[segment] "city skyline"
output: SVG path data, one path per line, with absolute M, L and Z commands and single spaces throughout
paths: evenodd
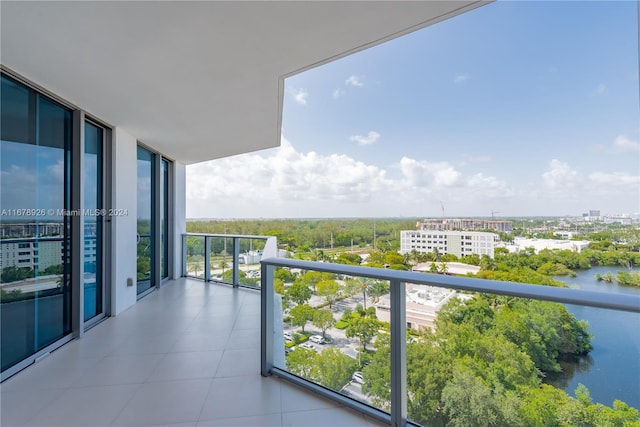
M 606 215 L 640 213 L 640 163 L 637 2 L 498 2 L 286 79 L 285 83 L 281 147 L 188 166 L 187 170 L 187 218 L 442 217 L 461 217 L 578 216 L 594 208 Z

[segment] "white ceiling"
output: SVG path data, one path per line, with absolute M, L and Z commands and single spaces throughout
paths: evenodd
M 140 141 L 177 160 L 188 164 L 279 145 L 283 90 L 283 78 L 480 6 L 484 1 L 299 1 L 291 2 L 137 1 L 76 2 L 72 1 L 16 2 L 2 0 L 0 4 L 1 22 L 1 64 L 112 125 L 125 128 Z

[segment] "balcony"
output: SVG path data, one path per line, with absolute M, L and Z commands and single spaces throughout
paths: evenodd
M 95 326 L 83 338 L 72 341 L 1 384 L 2 400 L 0 424 L 4 426 L 156 426 L 161 425 L 184 426 L 278 426 L 331 425 L 372 426 L 380 424 L 342 406 L 275 377 L 260 377 L 260 293 L 253 290 L 183 278 L 169 283 L 141 300 L 128 310 Z
M 382 425 L 405 426 L 421 422 L 411 410 L 412 391 L 406 375 L 414 369 L 407 355 L 414 338 L 409 336 L 408 329 L 414 323 L 433 324 L 433 317 L 422 312 L 416 303 L 425 289 L 442 304 L 452 298 L 451 290 L 477 292 L 574 304 L 635 313 L 640 313 L 640 299 L 632 296 L 610 295 L 585 291 L 438 275 L 294 260 L 274 257 L 258 262 L 246 256 L 255 249 L 267 255 L 276 251 L 275 239 L 259 236 L 188 234 L 183 237 L 186 274 L 197 275 L 169 282 L 123 313 L 99 323 L 81 338 L 70 342 L 1 384 L 1 426 L 162 426 L 212 426 L 216 425 L 275 426 L 335 425 L 364 426 Z M 298 333 L 285 313 L 273 279 L 277 268 L 330 273 L 342 282 L 354 278 L 387 282 L 389 295 L 380 297 L 378 317 L 385 317 L 389 329 L 378 328 L 375 335 L 388 337 L 389 352 L 370 363 L 382 363 L 388 373 L 388 400 L 366 394 L 367 369 L 331 384 L 316 374 L 293 372 L 285 354 L 285 341 Z M 335 348 L 361 370 L 364 354 L 351 344 L 358 341 L 329 327 L 326 333 L 335 339 L 329 343 L 311 340 L 305 349 L 311 352 Z M 241 282 L 241 271 L 259 271 L 260 280 Z M 344 311 L 344 301 L 334 302 L 333 312 Z M 229 275 L 219 274 L 220 264 L 228 262 Z M 364 302 L 360 295 L 349 295 L 350 300 Z M 364 343 L 371 356 L 375 345 Z M 232 279 L 226 285 L 217 281 L 226 277 Z M 316 294 L 315 303 L 323 303 Z
M 621 323 L 612 324 L 605 314 L 628 312 L 622 324 L 637 325 L 640 311 L 640 297 L 636 296 L 442 275 L 275 258 L 262 261 L 262 374 L 278 376 L 392 426 L 446 424 L 448 416 L 457 416 L 457 425 L 476 425 L 473 417 L 480 413 L 492 418 L 495 425 L 537 425 L 534 419 L 505 418 L 510 415 L 486 398 L 472 414 L 474 397 L 484 393 L 485 398 L 493 393 L 490 389 L 520 391 L 531 385 L 534 394 L 542 385 L 538 360 L 534 363 L 514 344 L 519 338 L 512 332 L 522 326 L 532 338 L 524 344 L 552 341 L 559 337 L 558 354 L 582 354 L 589 349 L 588 332 L 559 305 L 541 303 L 547 301 L 603 309 L 597 321 L 615 328 Z M 455 332 L 449 335 L 407 333 L 419 323 L 423 329 L 433 328 L 434 314 L 450 299 L 471 300 L 474 293 L 483 293 L 494 307 L 504 306 L 505 317 L 500 320 L 511 326 L 509 339 L 492 341 L 498 333 L 488 328 L 482 330 L 483 317 L 471 307 L 463 317 L 452 317 L 443 329 Z M 343 295 L 330 305 L 330 294 L 321 289 L 321 282 L 317 283 L 316 295 L 309 302 L 295 301 L 296 295 L 290 291 L 286 302 L 281 282 L 277 287 L 274 275 L 282 276 L 281 268 L 305 272 L 316 272 L 329 274 L 317 280 L 342 282 Z M 375 320 L 366 308 L 355 308 L 368 298 L 358 293 L 357 286 L 346 292 L 350 281 L 364 285 L 373 281 L 386 286 L 374 311 Z M 334 322 L 317 322 L 321 311 L 331 313 Z M 431 390 L 443 383 L 443 376 L 447 378 L 444 390 L 434 398 Z M 317 344 L 310 338 L 321 333 L 330 341 Z M 522 311 L 524 317 L 518 319 L 519 304 L 537 311 Z M 616 366 L 627 368 L 626 361 L 619 353 Z M 343 315 L 347 307 L 359 313 L 356 317 Z M 368 332 L 363 326 L 367 320 L 373 325 Z M 605 398 L 618 399 L 614 391 Z M 326 302 L 316 297 L 322 294 L 326 296 Z M 451 354 L 464 360 L 448 359 Z M 638 333 L 631 325 L 628 333 Z M 349 328 L 355 319 L 351 334 Z

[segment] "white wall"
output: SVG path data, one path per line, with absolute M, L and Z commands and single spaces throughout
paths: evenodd
M 174 187 L 173 189 L 174 195 L 172 208 L 174 217 L 174 245 L 173 258 L 174 266 L 172 279 L 176 279 L 182 276 L 183 265 L 182 264 L 182 234 L 186 232 L 186 168 L 184 164 L 174 162 Z
M 137 139 L 121 128 L 115 128 L 113 132 L 114 138 L 113 144 L 112 189 L 112 201 L 114 209 L 127 210 L 127 215 L 111 217 L 113 234 L 112 252 L 111 315 L 117 315 L 136 303 L 136 295 L 137 247 L 136 243 L 137 221 Z M 133 286 L 127 286 L 127 278 L 133 279 Z

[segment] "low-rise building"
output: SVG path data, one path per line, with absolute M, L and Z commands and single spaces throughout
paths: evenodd
M 417 330 L 425 328 L 434 329 L 438 311 L 448 302 L 454 297 L 461 298 L 467 298 L 468 296 L 462 295 L 452 290 L 436 287 L 408 284 L 406 286 L 406 316 L 407 328 Z M 384 322 L 390 322 L 390 295 L 387 294 L 380 297 L 379 301 L 375 304 L 377 319 Z
M 536 239 L 518 238 L 518 237 L 514 239 L 513 243 L 507 244 L 500 244 L 501 247 L 505 247 L 509 252 L 516 253 L 526 249 L 527 248 L 533 248 L 536 253 L 545 249 L 556 250 L 569 250 L 579 252 L 588 247 L 590 241 L 567 240 L 545 239 Z
M 513 228 L 512 225 L 512 221 L 505 220 L 485 219 L 457 219 L 426 219 L 422 222 L 418 222 L 416 228 L 420 230 L 466 230 L 470 231 L 487 230 L 494 230 L 504 232 L 511 232 Z
M 414 250 L 421 253 L 428 253 L 436 251 L 440 254 L 452 254 L 460 257 L 473 254 L 494 256 L 494 246 L 498 238 L 497 234 L 485 232 L 461 231 L 437 230 L 402 230 L 400 233 L 400 253 L 404 254 L 412 252 Z

